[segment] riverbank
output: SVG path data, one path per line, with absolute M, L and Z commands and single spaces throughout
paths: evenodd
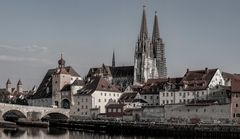
M 91 130 L 95 132 L 105 132 L 111 134 L 129 134 L 146 135 L 157 136 L 190 137 L 216 137 L 220 138 L 221 137 L 225 138 L 229 137 L 234 138 L 239 138 L 240 136 L 240 125 L 230 125 L 224 124 L 226 125 L 210 124 L 172 124 L 168 123 L 164 124 L 163 123 L 145 122 L 135 122 L 113 121 L 91 120 L 83 120 L 81 121 L 50 121 L 50 126 L 58 127 L 62 127 L 74 130 Z

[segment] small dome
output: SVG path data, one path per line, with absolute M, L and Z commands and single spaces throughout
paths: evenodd
M 63 59 L 63 55 L 61 53 L 61 59 L 59 60 L 58 61 L 59 66 L 61 67 L 65 66 L 65 60 Z

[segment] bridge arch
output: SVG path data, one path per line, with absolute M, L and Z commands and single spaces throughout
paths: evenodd
M 69 117 L 66 115 L 62 113 L 58 112 L 51 112 L 47 113 L 43 115 L 42 115 L 41 119 L 44 120 L 54 119 L 58 119 L 59 121 L 59 119 L 64 120 L 68 119 Z
M 10 120 L 11 118 L 15 118 L 11 120 L 17 120 L 19 118 L 27 118 L 26 114 L 19 110 L 14 109 L 10 109 L 12 110 L 9 110 L 2 112 L 2 118 L 6 120 Z

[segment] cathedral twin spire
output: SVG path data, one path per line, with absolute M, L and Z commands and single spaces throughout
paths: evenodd
M 136 45 L 134 61 L 134 82 L 137 83 L 143 83 L 152 78 L 166 78 L 167 74 L 166 62 L 165 53 L 165 47 L 160 36 L 157 13 L 156 11 L 155 13 L 152 36 L 152 41 L 148 36 L 147 21 L 145 9 L 145 6 L 143 6 L 143 10 L 141 24 L 139 37 Z

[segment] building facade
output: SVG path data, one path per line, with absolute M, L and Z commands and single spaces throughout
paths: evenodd
M 77 94 L 74 95 L 74 99 L 75 105 L 72 106 L 70 110 L 70 115 L 73 117 L 77 117 L 88 118 L 95 117 L 95 113 L 94 115 L 91 115 L 91 111 L 94 109 L 98 109 L 99 111 L 99 113 L 106 113 L 106 111 L 105 107 L 109 101 L 110 100 L 117 102 L 122 93 L 114 86 L 108 81 L 103 78 L 98 76 L 99 77 L 92 77 L 86 84 L 83 88 L 77 91 Z

